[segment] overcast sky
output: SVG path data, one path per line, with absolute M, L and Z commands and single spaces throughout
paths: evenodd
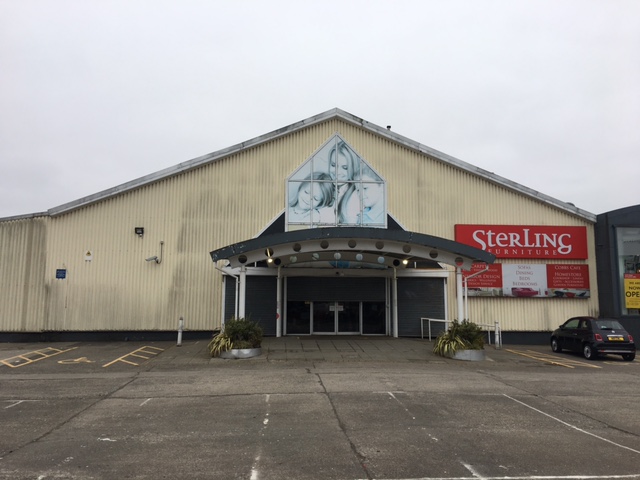
M 40 212 L 266 133 L 336 107 L 464 161 L 596 214 L 640 203 L 640 2 L 636 0 L 446 0 L 324 1 L 0 0 L 0 217 Z

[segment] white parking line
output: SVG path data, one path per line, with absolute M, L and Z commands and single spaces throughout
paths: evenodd
M 475 478 L 485 480 L 483 479 L 487 478 L 479 474 L 472 466 L 468 464 L 462 463 L 462 464 L 474 477 Z
M 408 415 L 412 417 L 413 420 L 417 419 L 416 418 L 398 399 L 392 392 L 387 392 L 389 396 L 395 400 L 405 411 Z
M 262 442 L 259 442 L 258 449 L 256 456 L 255 456 L 251 471 L 250 480 L 259 480 L 260 476 L 259 465 L 260 467 L 262 452 L 263 454 Z M 264 437 L 266 429 L 268 425 L 271 406 L 270 401 L 270 394 L 266 394 L 265 399 L 266 407 L 265 416 L 262 422 L 263 426 L 260 432 L 260 436 Z
M 376 478 L 373 480 L 477 480 L 480 478 L 483 480 L 605 480 L 628 479 L 640 479 L 640 474 L 631 474 L 629 475 L 574 475 L 556 476 L 552 475 L 546 476 L 542 475 L 522 476 L 508 476 L 486 477 L 425 477 L 384 479 L 380 478 Z M 364 479 L 357 479 L 360 480 L 366 480 Z
M 592 433 L 570 424 L 560 419 L 538 409 L 512 397 L 506 394 L 502 394 L 511 400 L 520 404 L 535 411 L 552 419 L 566 426 L 582 433 L 586 434 L 603 441 L 613 445 L 630 451 L 634 453 L 640 454 L 640 451 L 634 449 L 617 443 Z M 624 477 L 602 477 L 605 478 L 626 478 Z
M 5 407 L 4 408 L 4 409 L 8 409 L 21 404 L 21 403 L 28 402 L 35 402 L 40 400 L 7 400 L 8 403 L 10 401 L 15 402 Z

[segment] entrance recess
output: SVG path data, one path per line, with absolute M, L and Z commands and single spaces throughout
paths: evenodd
M 313 334 L 360 334 L 360 302 L 349 301 L 343 302 L 313 302 Z
M 387 334 L 385 301 L 288 301 L 286 316 L 286 335 L 298 334 L 307 335 L 312 334 L 325 335 L 346 334 L 382 335 Z

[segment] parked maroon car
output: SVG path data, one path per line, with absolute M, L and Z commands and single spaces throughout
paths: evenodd
M 609 319 L 598 319 L 591 317 L 575 317 L 568 320 L 552 333 L 550 341 L 551 349 L 557 353 L 566 350 L 582 353 L 587 360 L 595 359 L 598 355 L 611 354 L 621 355 L 624 360 L 633 361 L 636 354 L 636 349 L 633 337 L 624 328 L 617 320 Z

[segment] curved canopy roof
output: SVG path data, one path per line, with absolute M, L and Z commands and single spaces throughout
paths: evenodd
M 494 263 L 495 255 L 479 249 L 444 238 L 402 230 L 389 230 L 377 228 L 349 227 L 331 227 L 299 230 L 290 232 L 269 234 L 230 245 L 210 252 L 213 261 L 228 260 L 232 268 L 257 262 L 266 262 L 270 266 L 288 266 L 321 262 L 341 262 L 339 266 L 347 267 L 356 264 L 364 265 L 368 264 L 380 267 L 400 267 L 414 262 L 427 261 L 450 264 L 468 270 L 474 262 Z

